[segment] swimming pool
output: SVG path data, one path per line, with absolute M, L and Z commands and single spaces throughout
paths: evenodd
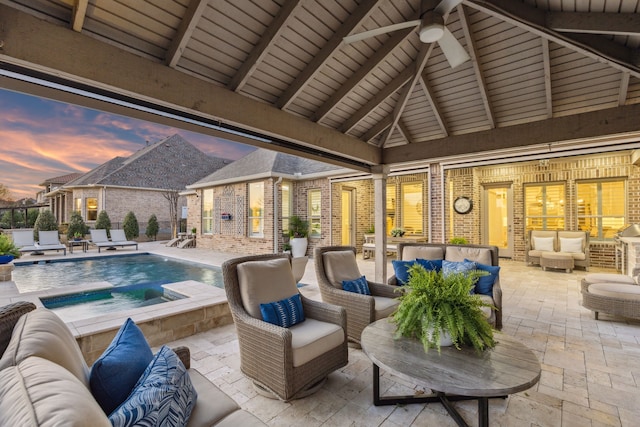
M 13 280 L 21 293 L 73 286 L 79 284 L 105 281 L 111 283 L 115 287 L 141 284 L 158 285 L 189 280 L 193 280 L 222 288 L 223 284 L 221 268 L 192 262 L 183 261 L 163 256 L 143 253 L 71 260 L 53 260 L 49 262 L 29 263 L 14 262 Z

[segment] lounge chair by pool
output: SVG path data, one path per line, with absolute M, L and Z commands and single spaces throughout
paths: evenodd
M 55 251 L 63 250 L 65 256 L 66 254 L 66 246 L 59 241 L 59 235 L 57 229 L 52 231 L 39 231 L 39 241 L 35 245 L 38 251 L 57 250 Z
M 13 242 L 18 248 L 21 253 L 32 252 L 38 251 L 38 248 L 36 248 L 35 243 L 33 230 L 29 229 L 30 230 L 14 230 L 12 233 Z
M 111 237 L 111 244 L 115 246 L 121 246 L 119 247 L 130 246 L 135 246 L 138 250 L 138 243 L 135 241 L 127 240 L 124 230 L 120 229 L 113 229 L 110 231 Z

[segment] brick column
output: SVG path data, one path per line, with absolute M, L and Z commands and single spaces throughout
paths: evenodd
M 12 262 L 11 263 L 5 264 L 0 265 L 0 282 L 9 281 L 13 280 L 12 279 L 12 272 L 14 268 L 14 266 Z

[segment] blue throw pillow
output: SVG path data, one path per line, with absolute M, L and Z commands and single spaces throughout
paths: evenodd
M 129 396 L 108 418 L 114 427 L 137 426 L 186 426 L 197 399 L 197 393 L 192 383 L 185 367 L 173 350 L 166 346 L 163 346 L 148 365 Z
M 421 259 L 419 258 L 416 260 L 418 264 L 422 265 L 427 271 L 433 271 L 431 270 L 438 272 L 442 270 L 443 260 L 433 260 Z
M 263 321 L 287 328 L 305 320 L 300 294 L 294 294 L 293 296 L 282 300 L 269 303 L 260 304 L 260 309 Z
M 89 380 L 91 392 L 93 396 L 107 415 L 120 405 L 128 396 L 138 380 L 153 358 L 153 354 L 142 332 L 136 324 L 129 318 L 122 326 L 107 349 L 94 363 L 91 369 Z
M 357 293 L 367 295 L 371 295 L 370 289 L 369 289 L 367 280 L 366 280 L 365 276 L 361 276 L 360 278 L 352 280 L 346 280 L 342 282 L 342 286 L 345 291 Z
M 409 279 L 409 275 L 408 270 L 411 266 L 415 265 L 416 261 L 392 260 L 392 263 L 397 281 L 398 285 L 405 285 Z
M 491 296 L 493 296 L 492 288 L 498 276 L 500 270 L 500 266 L 483 265 L 485 264 L 476 263 L 476 269 L 490 273 L 489 275 L 481 276 L 478 279 L 475 286 L 475 293 Z
M 444 277 L 450 274 L 459 273 L 467 273 L 476 269 L 476 263 L 471 261 L 454 262 L 452 261 L 442 260 L 442 272 Z

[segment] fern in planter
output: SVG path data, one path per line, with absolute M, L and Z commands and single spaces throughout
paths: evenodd
M 15 258 L 19 258 L 21 255 L 18 248 L 14 243 L 13 240 L 4 234 L 0 234 L 0 256 L 9 255 L 13 256 Z
M 478 295 L 469 293 L 479 277 L 488 273 L 476 269 L 468 273 L 453 273 L 446 276 L 441 272 L 427 271 L 422 265 L 415 265 L 409 268 L 409 280 L 405 286 L 398 289 L 403 294 L 399 297 L 400 303 L 393 315 L 393 321 L 397 324 L 396 337 L 418 338 L 427 352 L 429 348 L 437 348 L 440 352 L 440 340 L 443 333 L 448 333 L 455 347 L 459 349 L 461 345 L 471 344 L 479 354 L 485 349 L 495 346 L 492 328 L 480 307 L 492 307 L 480 299 Z

